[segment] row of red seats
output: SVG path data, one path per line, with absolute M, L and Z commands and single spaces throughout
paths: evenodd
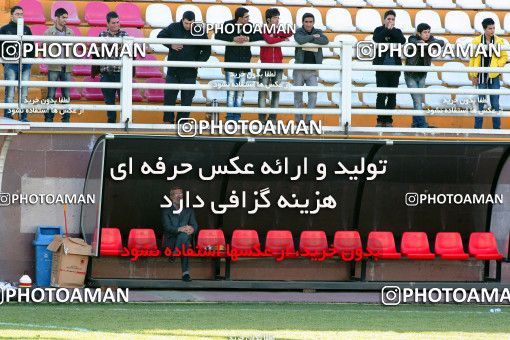
M 43 36 L 46 30 L 50 27 L 44 24 L 35 24 L 30 26 L 31 32 L 32 30 L 32 35 L 37 36 Z M 121 28 L 131 37 L 136 38 L 145 38 L 142 30 L 138 28 L 128 27 Z M 87 37 L 99 37 L 100 33 L 106 30 L 106 27 L 90 27 L 87 32 Z M 81 32 L 79 28 L 74 26 L 68 26 L 73 32 L 75 37 L 80 37 L 82 36 Z M 36 41 L 35 44 L 39 44 L 41 42 Z M 91 43 L 85 43 L 87 46 Z
M 136 4 L 130 3 L 119 3 L 115 8 L 123 27 L 142 27 L 146 24 L 142 18 L 140 9 Z M 111 11 L 105 3 L 96 1 L 91 1 L 85 6 L 84 13 L 84 18 L 90 26 L 106 26 L 106 14 Z M 24 20 L 26 24 L 34 23 L 35 24 L 43 24 L 47 21 L 44 15 L 45 12 L 41 3 L 37 0 L 20 0 L 17 5 L 22 6 L 24 13 Z M 80 25 L 81 21 L 78 15 L 78 11 L 75 4 L 70 1 L 53 1 L 50 12 L 52 20 L 56 9 L 63 8 L 68 12 L 68 25 Z
M 396 248 L 393 233 L 388 231 L 373 231 L 368 234 L 366 251 L 379 254 L 379 258 L 386 259 L 400 259 L 403 255 L 409 259 L 430 260 L 435 259 L 436 255 L 445 260 L 467 260 L 470 255 L 478 260 L 500 260 L 504 257 L 498 250 L 494 234 L 490 232 L 472 232 L 469 239 L 468 253 L 464 253 L 464 248 L 460 233 L 456 232 L 440 232 L 436 234 L 434 254 L 430 250 L 428 235 L 424 232 L 404 232 L 401 241 L 400 253 Z M 291 230 L 272 230 L 267 233 L 265 247 L 272 252 L 277 253 L 284 251 L 295 252 Z M 102 228 L 100 255 L 119 256 L 123 248 L 121 236 L 118 228 Z M 325 231 L 303 231 L 300 236 L 299 251 L 322 251 L 329 248 Z M 156 237 L 153 229 L 131 229 L 128 238 L 128 248 L 149 249 L 157 249 Z M 334 236 L 333 246 L 336 252 L 351 251 L 362 248 L 362 241 L 358 231 L 337 231 Z M 231 245 L 232 249 L 243 250 L 251 250 L 256 245 L 260 245 L 258 234 L 256 230 L 235 230 L 232 236 Z M 203 229 L 198 233 L 197 248 L 204 248 L 208 246 L 226 246 L 224 234 L 221 229 Z

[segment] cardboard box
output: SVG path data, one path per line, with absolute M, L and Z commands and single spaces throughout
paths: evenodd
M 83 287 L 86 274 L 89 257 L 91 254 L 91 246 L 86 243 L 83 239 L 78 238 L 74 238 L 56 235 L 53 241 L 48 245 L 47 249 L 53 252 L 51 280 L 51 286 L 54 287 L 75 288 L 79 288 Z

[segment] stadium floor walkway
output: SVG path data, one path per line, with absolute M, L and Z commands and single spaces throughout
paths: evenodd
M 276 292 L 254 291 L 207 291 L 147 290 L 130 290 L 129 295 L 130 302 L 309 302 L 332 303 L 380 303 L 380 292 L 317 292 L 313 293 L 295 292 Z

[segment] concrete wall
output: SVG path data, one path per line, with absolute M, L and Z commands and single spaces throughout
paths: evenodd
M 65 135 L 27 134 L 13 137 L 7 154 L 1 191 L 5 193 L 16 194 L 82 194 L 88 163 L 93 146 L 98 137 L 93 135 Z M 13 204 L 7 207 L 0 207 L 0 280 L 15 281 L 26 271 L 34 280 L 34 252 L 32 243 L 36 229 L 38 225 L 64 225 L 63 208 L 62 204 L 48 205 L 44 204 L 28 205 Z M 76 205 L 68 205 L 68 224 L 70 233 L 79 234 L 79 219 L 80 207 Z M 1 138 L 0 147 L 4 142 L 5 138 Z

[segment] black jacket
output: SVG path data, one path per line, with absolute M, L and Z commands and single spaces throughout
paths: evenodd
M 236 24 L 235 20 L 225 21 L 223 25 L 224 31 L 218 30 L 215 35 L 215 39 L 226 41 L 233 42 L 235 37 L 244 35 L 249 37 L 249 42 L 260 41 L 264 39 L 260 31 L 258 31 L 254 25 L 250 23 L 246 24 L 244 28 L 241 26 Z M 243 63 L 250 62 L 252 55 L 250 46 L 243 46 L 242 44 L 239 46 L 226 46 L 224 61 L 227 62 L 241 62 Z M 248 73 L 249 69 L 233 69 L 225 68 L 225 72 Z M 234 31 L 229 34 L 226 32 L 230 32 Z
M 192 235 L 192 240 L 194 235 L 198 235 L 198 231 L 199 227 L 195 215 L 193 208 L 183 208 L 180 214 L 174 214 L 173 212 L 175 208 L 174 206 L 171 207 L 162 209 L 162 216 L 161 214 L 163 228 L 165 239 L 165 246 L 173 249 L 175 246 L 177 236 L 181 233 L 177 229 L 183 226 L 190 225 L 193 227 L 194 231 Z
M 1 27 L 0 30 L 0 34 L 3 35 L 17 35 L 17 24 L 12 21 L 7 24 Z M 30 27 L 26 25 L 24 25 L 24 30 L 23 34 L 26 35 L 32 35 L 32 33 Z M 0 41 L 0 48 L 2 52 L 1 56 L 4 56 L 4 45 L 5 41 Z M 35 51 L 33 47 L 32 50 L 26 57 L 30 58 L 34 58 L 35 56 Z M 24 44 L 29 44 L 33 46 L 34 48 L 34 43 L 32 42 L 24 42 Z M 9 63 L 17 63 L 17 61 L 13 61 L 11 62 L 6 62 Z M 4 64 L 6 63 L 5 61 Z
M 421 55 L 422 48 L 418 47 L 417 52 L 414 56 L 406 59 L 406 65 L 415 66 L 431 66 L 431 57 L 428 52 L 428 47 L 423 48 L 424 56 Z M 427 42 L 423 41 L 420 36 L 416 35 L 411 35 L 408 39 L 408 43 L 414 44 L 418 45 L 419 44 L 425 43 L 429 45 L 432 44 L 439 44 L 442 48 L 445 44 L 443 40 L 436 39 L 432 34 Z M 405 74 L 414 77 L 418 77 L 425 76 L 427 72 L 405 72 Z
M 169 48 L 169 53 L 167 59 L 169 61 L 191 61 L 206 62 L 209 58 L 211 54 L 211 47 L 207 45 L 183 45 L 183 49 L 179 51 L 173 50 L 170 45 L 164 45 Z M 201 36 L 195 36 L 191 34 L 191 31 L 185 30 L 181 21 L 171 24 L 157 35 L 157 38 L 193 39 L 209 39 L 205 33 Z M 195 77 L 197 76 L 197 68 L 167 67 L 167 73 L 177 73 L 184 76 Z
M 375 43 L 397 43 L 404 44 L 406 41 L 404 36 L 401 30 L 397 28 L 394 28 L 390 30 L 384 26 L 380 26 L 375 29 L 373 35 L 373 39 Z M 373 65 L 382 65 L 386 54 L 390 53 L 390 51 L 386 51 L 380 58 L 377 54 L 373 61 Z M 396 52 L 393 56 L 396 65 L 402 65 L 402 61 L 400 57 Z

